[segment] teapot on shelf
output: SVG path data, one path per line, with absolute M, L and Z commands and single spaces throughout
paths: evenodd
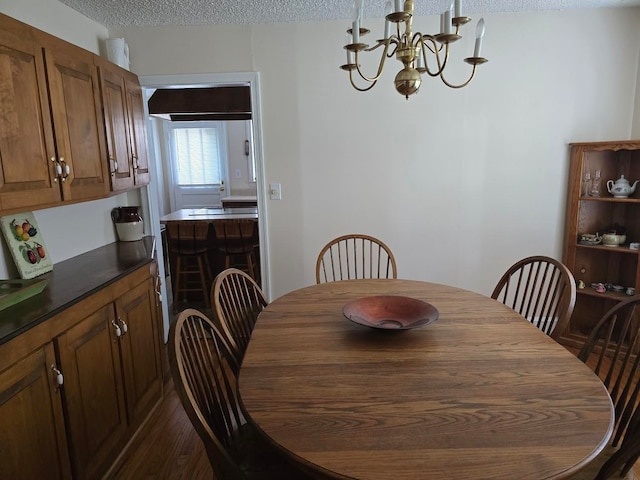
M 622 174 L 621 177 L 615 181 L 615 184 L 612 179 L 607 181 L 607 188 L 610 194 L 617 198 L 626 198 L 630 195 L 634 193 L 639 180 L 636 180 L 631 186 L 628 180 Z

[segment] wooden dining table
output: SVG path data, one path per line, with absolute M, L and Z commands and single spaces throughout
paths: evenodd
M 583 467 L 605 447 L 612 432 L 614 414 L 611 399 L 598 377 L 571 353 L 506 306 L 481 294 L 449 286 L 412 280 L 350 280 L 310 286 L 288 293 L 269 304 L 259 316 L 240 371 L 239 388 L 244 408 L 261 433 L 293 461 L 305 466 L 318 478 L 377 480 L 457 479 L 561 479 Z M 343 314 L 343 306 L 351 301 L 380 295 L 402 296 L 427 302 L 438 310 L 438 320 L 421 328 L 397 330 L 371 328 L 349 321 Z

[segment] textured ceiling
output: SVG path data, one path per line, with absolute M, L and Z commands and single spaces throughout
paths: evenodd
M 144 0 L 59 0 L 64 4 L 107 27 L 134 26 L 183 25 L 244 24 L 269 23 L 310 22 L 329 20 L 345 20 L 350 18 L 353 7 L 353 0 Z M 463 0 L 463 12 L 476 15 L 486 12 L 526 12 L 546 10 L 559 10 L 588 8 L 640 6 L 640 0 Z M 443 9 L 444 0 L 415 0 L 416 15 L 430 15 L 438 13 Z M 364 18 L 383 18 L 384 0 L 364 0 Z

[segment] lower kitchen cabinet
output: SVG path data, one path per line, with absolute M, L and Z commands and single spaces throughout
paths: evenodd
M 150 278 L 98 310 L 56 339 L 61 369 L 65 374 L 64 397 L 67 409 L 71 456 L 75 477 L 79 479 L 94 479 L 104 473 L 113 462 L 132 433 L 145 419 L 162 395 L 162 381 L 153 284 Z
M 128 422 L 132 427 L 137 428 L 145 419 L 162 394 L 162 373 L 160 352 L 156 302 L 156 292 L 154 286 L 155 278 L 149 280 L 123 295 L 116 302 L 116 309 L 118 316 L 118 321 L 126 331 L 120 336 L 120 350 L 122 362 Z
M 59 354 L 61 368 L 65 375 L 64 396 L 67 408 L 71 456 L 73 459 L 75 478 L 98 478 L 97 473 L 105 468 L 125 438 L 127 425 L 120 353 L 120 340 L 114 333 L 116 319 L 113 304 L 108 304 L 89 316 L 67 332 L 56 338 L 56 344 Z
M 139 266 L 112 280 L 105 279 L 105 286 L 91 289 L 91 293 L 56 314 L 0 345 L 0 479 L 103 479 L 117 464 L 128 444 L 162 398 L 163 379 L 160 348 L 162 337 L 158 320 L 158 295 L 155 288 L 157 267 L 154 260 L 142 260 Z M 115 245 L 103 248 L 109 252 L 126 253 L 133 245 Z M 104 265 L 113 265 L 112 257 L 106 257 Z M 93 264 L 97 257 L 96 252 L 89 252 Z M 86 260 L 79 260 L 78 265 L 85 265 Z M 4 310 L 12 315 L 18 311 Z M 46 301 L 47 292 L 40 300 Z
M 65 479 L 70 477 L 70 466 L 66 442 L 61 395 L 59 385 L 53 343 L 47 343 L 0 374 L 0 463 L 0 479 L 29 480 L 38 478 L 57 479 Z

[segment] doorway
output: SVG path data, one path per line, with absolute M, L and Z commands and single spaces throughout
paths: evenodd
M 147 101 L 156 89 L 187 88 L 211 88 L 235 86 L 248 86 L 250 91 L 251 110 L 252 114 L 250 143 L 255 166 L 256 192 L 258 215 L 258 224 L 260 251 L 261 286 L 268 298 L 270 297 L 270 278 L 267 230 L 266 199 L 266 186 L 262 140 L 262 126 L 261 122 L 259 73 L 255 72 L 245 73 L 209 74 L 160 75 L 156 76 L 139 76 L 140 82 Z M 162 236 L 162 231 L 160 223 L 160 217 L 167 208 L 163 203 L 163 199 L 156 175 L 156 181 L 151 182 L 145 199 L 148 209 L 147 215 L 149 219 L 152 233 L 159 240 Z M 163 172 L 166 166 L 158 163 L 161 156 L 156 154 L 161 147 L 153 138 L 149 138 L 149 148 L 151 152 L 151 158 L 155 160 L 154 173 Z M 165 331 L 165 341 L 168 332 L 169 320 L 168 302 L 163 302 L 163 316 Z M 164 275 L 164 252 L 159 252 L 158 257 L 160 273 Z M 153 127 L 149 114 L 147 102 L 145 102 L 149 127 L 150 132 Z M 166 285 L 162 284 L 162 298 L 167 298 Z

